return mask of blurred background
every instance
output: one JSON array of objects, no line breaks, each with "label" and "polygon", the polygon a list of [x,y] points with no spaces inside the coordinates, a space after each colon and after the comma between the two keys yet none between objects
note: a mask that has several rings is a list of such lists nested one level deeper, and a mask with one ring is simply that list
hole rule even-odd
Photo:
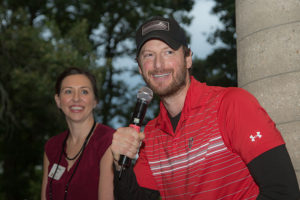
[{"label": "blurred background", "polygon": [[[0,199],[14,200],[27,199],[40,199],[40,191],[42,176],[42,161],[45,142],[52,136],[64,131],[66,127],[64,118],[56,107],[54,100],[54,85],[58,74],[68,67],[73,66],[87,69],[96,75],[100,94],[100,100],[95,113],[97,121],[115,128],[127,125],[136,102],[136,94],[138,90],[144,83],[137,71],[137,65],[135,61],[135,44],[134,40],[135,30],[144,20],[156,15],[173,17],[184,26],[190,41],[190,46],[193,52],[193,64],[192,73],[197,79],[210,85],[231,86],[237,86],[235,8],[235,0],[156,0],[112,0],[108,1],[90,0],[26,0],[1,0],[0,7],[0,176]],[[158,101],[156,97],[151,104],[144,123],[157,114]]]}]

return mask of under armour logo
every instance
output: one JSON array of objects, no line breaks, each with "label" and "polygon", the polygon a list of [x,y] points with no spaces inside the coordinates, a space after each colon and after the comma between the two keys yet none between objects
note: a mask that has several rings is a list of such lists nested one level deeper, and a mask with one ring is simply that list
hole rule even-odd
[{"label": "under armour logo", "polygon": [[263,136],[259,133],[261,132],[256,132],[256,135],[252,136],[254,135],[250,135],[250,138],[252,142],[256,142],[255,141],[256,138],[260,138]]}]

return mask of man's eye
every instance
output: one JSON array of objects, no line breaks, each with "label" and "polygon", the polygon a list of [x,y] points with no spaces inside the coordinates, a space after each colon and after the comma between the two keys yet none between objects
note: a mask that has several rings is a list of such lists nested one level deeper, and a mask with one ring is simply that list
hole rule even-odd
[{"label": "man's eye", "polygon": [[173,52],[175,51],[167,50],[166,53],[168,55],[175,53]]},{"label": "man's eye", "polygon": [[151,53],[146,53],[142,56],[145,58],[151,57],[153,54]]}]

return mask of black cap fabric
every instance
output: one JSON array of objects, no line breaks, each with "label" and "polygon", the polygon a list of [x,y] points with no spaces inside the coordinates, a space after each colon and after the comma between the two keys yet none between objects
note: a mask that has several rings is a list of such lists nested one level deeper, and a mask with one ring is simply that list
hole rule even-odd
[{"label": "black cap fabric", "polygon": [[151,39],[157,39],[161,40],[167,44],[173,49],[176,50],[182,45],[187,46],[187,42],[186,37],[184,31],[179,25],[173,18],[165,18],[157,16],[158,17],[154,17],[146,22],[140,26],[136,33],[136,40],[137,56],[138,56],[141,49],[145,42]]}]

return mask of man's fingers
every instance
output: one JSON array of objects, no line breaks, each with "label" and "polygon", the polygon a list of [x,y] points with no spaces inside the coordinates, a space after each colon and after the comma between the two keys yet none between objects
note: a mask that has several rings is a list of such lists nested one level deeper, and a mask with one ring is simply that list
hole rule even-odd
[{"label": "man's fingers", "polygon": [[140,141],[144,140],[145,136],[145,135],[142,131],[141,133],[140,131],[139,136]]},{"label": "man's fingers", "polygon": [[140,135],[134,128],[128,127],[121,127],[123,128],[118,128],[116,132],[114,133],[111,148],[114,158],[115,159],[119,159],[120,155],[124,155],[130,158],[135,158],[136,155],[138,151],[141,140],[144,138],[144,135],[140,136]]}]

